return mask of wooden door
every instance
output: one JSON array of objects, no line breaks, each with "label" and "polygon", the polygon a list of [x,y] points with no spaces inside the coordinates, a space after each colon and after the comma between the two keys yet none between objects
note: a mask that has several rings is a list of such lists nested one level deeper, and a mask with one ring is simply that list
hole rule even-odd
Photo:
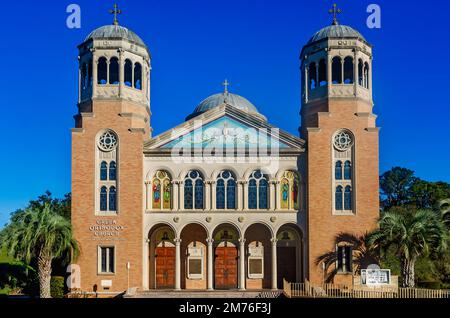
[{"label": "wooden door", "polygon": [[156,289],[173,289],[175,286],[175,247],[158,247],[155,249],[156,271]]},{"label": "wooden door", "polygon": [[238,252],[236,247],[217,247],[215,251],[215,289],[232,289],[237,288],[237,262]]},{"label": "wooden door", "polygon": [[277,278],[278,288],[283,288],[283,278],[290,282],[296,282],[296,247],[277,247]]}]

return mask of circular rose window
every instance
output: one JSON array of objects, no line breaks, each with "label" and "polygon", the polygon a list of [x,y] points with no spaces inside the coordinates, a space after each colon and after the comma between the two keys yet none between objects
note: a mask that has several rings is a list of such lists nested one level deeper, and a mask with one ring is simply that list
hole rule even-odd
[{"label": "circular rose window", "polygon": [[353,144],[353,139],[350,133],[346,131],[342,130],[337,133],[334,137],[334,146],[337,150],[341,151],[345,151],[349,149]]},{"label": "circular rose window", "polygon": [[117,146],[117,142],[118,143],[116,134],[112,131],[110,130],[106,130],[100,137],[98,143],[99,148],[104,151],[110,151],[114,150]]}]

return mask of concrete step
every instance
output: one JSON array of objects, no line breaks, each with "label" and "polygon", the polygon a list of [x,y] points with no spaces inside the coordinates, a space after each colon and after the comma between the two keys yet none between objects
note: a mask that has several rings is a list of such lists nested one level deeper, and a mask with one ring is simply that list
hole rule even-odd
[{"label": "concrete step", "polygon": [[171,290],[128,290],[123,297],[126,298],[276,298],[281,296],[282,291],[261,290],[250,291],[228,290],[225,291],[221,290],[208,291],[202,290],[183,290],[179,291]]}]

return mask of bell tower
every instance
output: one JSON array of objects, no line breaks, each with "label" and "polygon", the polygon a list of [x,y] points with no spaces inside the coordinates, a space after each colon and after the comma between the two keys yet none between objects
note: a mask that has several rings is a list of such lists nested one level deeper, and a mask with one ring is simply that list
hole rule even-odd
[{"label": "bell tower", "polygon": [[125,290],[129,286],[142,287],[142,272],[143,164],[143,143],[151,137],[150,84],[151,57],[147,46],[136,33],[118,24],[118,16],[121,12],[116,5],[111,12],[114,16],[113,24],[103,26],[91,32],[79,46],[79,80],[77,112],[75,116],[75,126],[72,130],[72,224],[75,237],[81,244],[81,254],[77,262],[83,270],[81,274],[81,289],[87,291],[112,292]]},{"label": "bell tower", "polygon": [[[361,235],[374,228],[379,214],[378,157],[379,130],[376,125],[376,116],[373,112],[372,83],[372,45],[357,31],[351,27],[339,24],[337,16],[342,11],[334,5],[330,12],[334,15],[332,24],[315,33],[304,47],[301,53],[302,95],[301,120],[300,134],[307,142],[306,168],[308,199],[308,236],[309,240],[308,279],[316,283],[322,283],[323,278],[327,278],[335,269],[334,283],[351,284],[353,268],[351,248],[336,240],[337,235],[342,233]],[[336,253],[336,264],[324,264],[319,261],[320,256],[332,251]]]}]

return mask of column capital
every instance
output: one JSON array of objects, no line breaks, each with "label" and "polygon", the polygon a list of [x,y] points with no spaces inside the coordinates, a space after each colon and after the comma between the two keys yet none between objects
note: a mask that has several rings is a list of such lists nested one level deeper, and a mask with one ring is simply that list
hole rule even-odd
[{"label": "column capital", "polygon": [[245,238],[241,238],[238,240],[240,244],[241,245],[245,244],[246,240]]},{"label": "column capital", "polygon": [[149,185],[152,183],[150,180],[146,180],[144,183],[144,184]]},{"label": "column capital", "polygon": [[182,241],[180,238],[175,238],[174,241],[175,245],[180,245]]},{"label": "column capital", "polygon": [[278,241],[278,239],[276,238],[271,238],[270,240],[272,244],[272,245],[276,245],[276,244]]},{"label": "column capital", "polygon": [[212,238],[207,238],[206,241],[208,244],[208,245],[212,245],[214,241],[214,239]]}]

